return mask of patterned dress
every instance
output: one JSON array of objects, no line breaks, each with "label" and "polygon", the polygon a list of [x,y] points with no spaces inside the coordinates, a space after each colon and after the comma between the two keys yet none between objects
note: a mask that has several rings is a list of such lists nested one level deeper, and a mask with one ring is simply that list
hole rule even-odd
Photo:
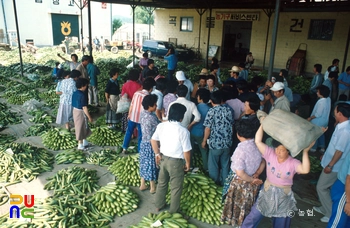
[{"label": "patterned dress", "polygon": [[231,167],[231,171],[228,178],[225,180],[227,181],[224,186],[223,193],[225,200],[224,206],[221,218],[222,221],[226,221],[229,225],[233,225],[241,226],[245,217],[249,214],[254,203],[260,187],[259,185],[254,185],[249,182],[241,180],[235,173],[236,170],[243,170],[247,175],[252,176],[256,171],[259,168],[262,158],[261,154],[255,144],[254,139],[249,139],[240,143],[239,143],[231,159],[232,162]]},{"label": "patterned dress", "polygon": [[72,115],[73,110],[72,103],[72,97],[73,93],[77,90],[75,81],[71,78],[70,78],[62,80],[59,90],[63,93],[60,96],[60,102],[57,114],[56,121],[57,124],[65,124],[69,122],[69,121],[73,119],[73,113]]},{"label": "patterned dress", "polygon": [[140,176],[147,181],[153,181],[157,180],[158,172],[159,171],[156,166],[155,155],[150,142],[152,136],[155,131],[158,124],[158,120],[154,113],[152,113],[146,110],[142,110],[140,117],[140,121],[142,134],[142,140],[140,146],[139,154],[140,168]]}]

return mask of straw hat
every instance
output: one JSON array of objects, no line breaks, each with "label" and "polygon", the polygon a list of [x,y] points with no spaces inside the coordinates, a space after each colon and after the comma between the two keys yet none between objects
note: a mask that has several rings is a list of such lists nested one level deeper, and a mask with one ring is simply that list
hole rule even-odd
[{"label": "straw hat", "polygon": [[232,69],[228,71],[231,72],[236,72],[237,73],[241,71],[239,68],[240,67],[234,66],[231,68]]},{"label": "straw hat", "polygon": [[199,75],[208,75],[208,70],[205,68],[203,68],[200,73]]}]

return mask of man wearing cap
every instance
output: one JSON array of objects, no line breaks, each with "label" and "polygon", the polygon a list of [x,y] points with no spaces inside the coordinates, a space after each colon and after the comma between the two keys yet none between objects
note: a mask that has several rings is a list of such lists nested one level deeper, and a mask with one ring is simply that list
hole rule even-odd
[{"label": "man wearing cap", "polygon": [[[270,112],[271,112],[275,109],[281,109],[286,111],[290,111],[290,103],[288,99],[284,94],[284,86],[283,82],[277,82],[269,89],[272,91],[273,91],[274,96],[277,98],[272,105]],[[266,95],[265,96],[265,100],[270,100],[271,96],[270,94]]]},{"label": "man wearing cap", "polygon": [[176,78],[179,84],[180,85],[184,85],[186,86],[188,90],[186,95],[185,98],[190,101],[190,96],[193,90],[193,85],[191,81],[185,77],[185,75],[183,71],[177,71],[176,74]]},{"label": "man wearing cap", "polygon": [[235,66],[234,65],[230,71],[229,69],[230,75],[230,79],[229,77],[225,83],[226,84],[228,84],[229,81],[234,81],[236,83],[241,80],[243,80],[240,76],[239,78],[239,74],[240,70],[239,67]]}]

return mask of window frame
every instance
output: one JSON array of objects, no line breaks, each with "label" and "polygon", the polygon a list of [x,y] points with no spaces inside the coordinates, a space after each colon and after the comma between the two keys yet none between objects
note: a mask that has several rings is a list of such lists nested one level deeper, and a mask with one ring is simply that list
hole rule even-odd
[{"label": "window frame", "polygon": [[[307,40],[312,40],[331,41],[333,41],[332,40],[334,33],[335,26],[336,20],[334,19],[311,19],[310,22],[308,34]],[[334,26],[330,29],[332,29],[331,34],[328,35],[327,38],[322,38],[322,35],[326,33],[327,31],[325,27],[327,26],[330,27],[330,26]],[[319,35],[317,37],[313,37],[314,32],[315,33]],[[317,23],[319,27],[317,28],[317,26],[313,23]],[[316,29],[320,30],[322,31],[317,31],[318,30]]]},{"label": "window frame", "polygon": [[[180,17],[180,31],[183,32],[193,32],[194,22],[194,17]],[[183,29],[183,23],[186,22],[186,28]],[[191,21],[191,25],[190,23]],[[184,21],[185,20],[187,21]]]}]

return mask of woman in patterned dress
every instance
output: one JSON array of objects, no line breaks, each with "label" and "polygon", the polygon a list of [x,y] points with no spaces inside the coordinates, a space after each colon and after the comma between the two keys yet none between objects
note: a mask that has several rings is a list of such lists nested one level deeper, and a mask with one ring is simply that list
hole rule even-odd
[{"label": "woman in patterned dress", "polygon": [[77,90],[76,86],[76,82],[75,82],[81,74],[78,70],[74,70],[70,73],[70,77],[63,80],[62,81],[59,89],[61,93],[60,97],[60,101],[56,119],[56,123],[59,124],[65,124],[66,129],[70,130],[69,125],[69,121],[73,119],[72,94]]},{"label": "woman in patterned dress", "polygon": [[150,142],[152,136],[159,122],[155,114],[154,113],[157,107],[156,103],[158,98],[155,94],[145,96],[142,102],[142,105],[144,109],[141,113],[140,117],[140,121],[142,134],[142,140],[140,146],[139,156],[140,162],[140,173],[141,179],[140,190],[143,191],[147,189],[145,181],[150,181],[150,193],[154,194],[156,191],[155,181],[157,180],[158,172],[156,165],[155,159],[155,155]]},{"label": "woman in patterned dress", "polygon": [[258,177],[263,170],[264,170],[265,164],[259,151],[254,141],[255,133],[259,127],[261,125],[248,119],[237,120],[235,124],[235,128],[237,132],[237,137],[240,141],[231,159],[232,160],[230,173],[225,183],[223,195],[225,198],[225,202],[221,220],[229,222],[227,224],[241,226],[245,216],[249,214],[251,208],[255,200],[259,189],[259,185],[263,183]]},{"label": "woman in patterned dress", "polygon": [[290,156],[288,150],[283,145],[276,141],[273,142],[274,148],[268,146],[262,142],[263,134],[263,129],[261,125],[255,136],[255,143],[266,162],[266,170],[267,178],[259,193],[258,197],[249,214],[245,219],[241,227],[244,228],[257,227],[260,221],[264,216],[267,217],[273,218],[273,228],[289,228],[291,223],[291,218],[290,214],[297,210],[296,203],[292,190],[293,180],[295,173],[306,174],[310,171],[310,160],[308,154],[309,150],[313,146],[315,142],[311,143],[308,148],[303,150],[302,162]]}]

